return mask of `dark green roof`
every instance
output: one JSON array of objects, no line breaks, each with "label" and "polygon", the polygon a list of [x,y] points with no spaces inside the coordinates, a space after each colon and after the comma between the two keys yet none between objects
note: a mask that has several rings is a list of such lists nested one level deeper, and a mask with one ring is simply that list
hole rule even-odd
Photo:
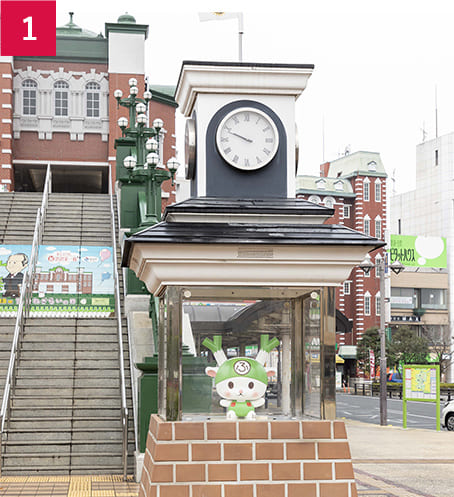
[{"label": "dark green roof", "polygon": [[120,23],[135,24],[136,22],[135,18],[131,15],[127,13],[125,13],[118,18],[117,22]]},{"label": "dark green roof", "polygon": [[174,98],[175,92],[176,87],[168,85],[149,85],[149,89],[152,94],[152,100],[158,102],[169,105],[175,107],[179,107]]}]

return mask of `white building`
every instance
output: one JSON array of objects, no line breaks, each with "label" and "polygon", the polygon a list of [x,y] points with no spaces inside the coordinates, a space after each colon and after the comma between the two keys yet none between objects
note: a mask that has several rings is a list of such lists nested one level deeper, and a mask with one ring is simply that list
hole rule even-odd
[{"label": "white building", "polygon": [[[452,342],[452,330],[454,330],[454,191],[454,132],[420,144],[416,148],[416,186],[415,190],[396,195],[391,200],[391,233],[396,234],[420,236],[441,236],[446,238],[449,281],[448,297],[450,337]],[[454,379],[454,364],[451,364],[451,380]]]}]

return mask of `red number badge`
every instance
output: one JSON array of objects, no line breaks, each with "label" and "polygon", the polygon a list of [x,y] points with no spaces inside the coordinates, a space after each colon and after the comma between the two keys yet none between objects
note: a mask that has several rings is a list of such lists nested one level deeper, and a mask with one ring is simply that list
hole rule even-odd
[{"label": "red number badge", "polygon": [[32,1],[12,0],[0,0],[1,16],[1,33],[0,52],[2,56],[55,56],[56,52],[56,2],[52,1],[30,0]]}]

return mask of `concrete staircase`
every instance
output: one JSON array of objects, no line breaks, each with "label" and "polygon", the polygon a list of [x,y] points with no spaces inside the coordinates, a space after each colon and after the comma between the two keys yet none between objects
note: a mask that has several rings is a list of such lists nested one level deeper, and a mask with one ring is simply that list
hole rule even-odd
[{"label": "concrete staircase", "polygon": [[[4,447],[2,475],[42,474],[122,474],[122,447],[121,402],[117,322],[117,318],[89,319],[29,318],[26,322],[17,370],[16,383]],[[111,245],[110,202],[108,195],[74,194],[51,194],[42,245]],[[123,331],[124,363],[129,414],[129,473],[133,473],[134,434],[126,319],[122,318]]]},{"label": "concrete staircase", "polygon": [[9,244],[9,245],[32,244],[35,223],[37,211],[41,205],[42,197],[42,193],[29,193],[13,192],[11,193],[0,193],[0,244],[4,245]]},{"label": "concrete staircase", "polygon": [[[42,197],[42,193],[24,193],[20,192],[6,193],[2,192],[0,195],[0,245],[17,245],[21,244],[32,245],[37,210],[41,205]],[[13,336],[15,323],[15,319],[11,318],[0,318],[0,394],[2,399],[4,387],[10,356],[11,344]]]}]

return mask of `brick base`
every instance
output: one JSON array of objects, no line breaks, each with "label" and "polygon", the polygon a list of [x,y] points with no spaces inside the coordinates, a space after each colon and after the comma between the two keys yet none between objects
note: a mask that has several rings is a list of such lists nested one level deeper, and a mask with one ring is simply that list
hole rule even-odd
[{"label": "brick base", "polygon": [[239,421],[165,422],[157,415],[151,415],[144,465],[138,497],[357,497],[350,452],[344,423],[340,421]]}]

